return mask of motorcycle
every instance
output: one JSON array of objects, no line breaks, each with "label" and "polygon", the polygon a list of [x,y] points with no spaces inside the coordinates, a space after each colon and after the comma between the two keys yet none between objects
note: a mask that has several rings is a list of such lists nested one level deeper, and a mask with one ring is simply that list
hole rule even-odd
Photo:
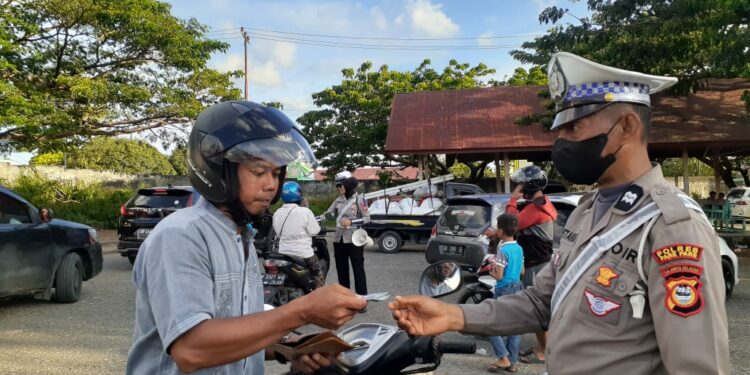
[{"label": "motorcycle", "polygon": [[[410,336],[404,331],[394,326],[372,323],[361,323],[339,332],[338,337],[354,348],[342,352],[336,365],[318,370],[317,375],[336,375],[415,374],[433,371],[440,366],[442,355],[450,353],[459,354],[474,354],[477,345],[473,342],[441,340],[441,336]],[[420,293],[432,297],[440,297],[454,292],[462,286],[460,266],[452,260],[431,264],[423,274],[419,284]],[[417,364],[421,367],[411,368]]]},{"label": "motorcycle", "polygon": [[[272,223],[272,216],[268,211],[251,224],[257,231],[254,242],[258,256],[264,267],[262,278],[264,289],[264,303],[279,307],[294,299],[309,293],[315,289],[315,280],[305,261],[301,258],[274,252],[273,242],[276,236]],[[326,237],[327,229],[323,228],[313,239],[313,250],[319,261],[324,283],[330,266],[330,256]]]},{"label": "motorcycle", "polygon": [[495,267],[496,259],[495,255],[489,254],[484,257],[484,258],[481,264],[478,268],[475,274],[476,282],[470,283],[466,285],[466,289],[458,298],[457,302],[460,304],[478,304],[486,299],[494,297],[494,289],[496,281],[493,277],[489,275],[489,272],[492,267]]}]

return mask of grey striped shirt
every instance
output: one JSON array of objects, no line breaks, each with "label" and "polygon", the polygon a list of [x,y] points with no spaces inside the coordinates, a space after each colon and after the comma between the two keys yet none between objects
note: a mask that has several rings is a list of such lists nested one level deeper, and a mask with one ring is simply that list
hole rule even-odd
[{"label": "grey striped shirt", "polygon": [[[249,241],[248,259],[244,261],[243,239],[237,232],[237,225],[209,202],[201,198],[195,206],[179,210],[162,220],[155,228],[140,248],[133,272],[133,280],[136,287],[136,313],[133,343],[128,355],[126,374],[183,374],[167,351],[175,339],[207,319],[236,317],[263,311],[263,288],[257,256],[253,244]],[[263,351],[245,359],[222,366],[200,370],[192,374],[263,374]]]}]

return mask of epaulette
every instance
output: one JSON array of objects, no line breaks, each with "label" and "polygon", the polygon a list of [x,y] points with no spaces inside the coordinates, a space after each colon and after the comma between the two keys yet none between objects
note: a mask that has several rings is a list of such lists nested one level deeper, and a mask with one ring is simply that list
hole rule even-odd
[{"label": "epaulette", "polygon": [[679,191],[676,187],[661,183],[660,183],[653,186],[650,192],[651,197],[661,211],[666,224],[669,225],[682,221],[689,220],[691,217],[689,209],[683,201],[678,195]]}]

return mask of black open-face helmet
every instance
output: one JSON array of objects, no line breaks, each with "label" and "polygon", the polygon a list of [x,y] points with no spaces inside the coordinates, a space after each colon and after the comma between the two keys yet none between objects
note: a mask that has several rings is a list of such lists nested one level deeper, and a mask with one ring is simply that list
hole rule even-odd
[{"label": "black open-face helmet", "polygon": [[230,101],[216,104],[206,109],[199,115],[190,135],[188,145],[188,172],[192,185],[209,201],[216,205],[221,204],[228,205],[233,212],[238,206],[239,188],[237,174],[237,166],[242,162],[254,159],[262,159],[281,167],[279,186],[273,204],[279,199],[286,170],[285,166],[296,161],[300,161],[315,164],[315,158],[309,144],[292,121],[279,110],[248,101]]},{"label": "black open-face helmet", "polygon": [[542,191],[548,185],[548,179],[546,173],[539,167],[535,165],[529,165],[516,171],[511,175],[511,179],[514,183],[523,185],[522,191],[524,195],[530,197],[538,191]]}]

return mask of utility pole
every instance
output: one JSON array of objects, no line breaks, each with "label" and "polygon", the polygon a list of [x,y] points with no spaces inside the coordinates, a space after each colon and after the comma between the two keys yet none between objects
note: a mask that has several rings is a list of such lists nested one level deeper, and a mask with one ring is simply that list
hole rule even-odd
[{"label": "utility pole", "polygon": [[248,58],[247,49],[249,41],[249,37],[243,26],[240,30],[243,38],[244,52],[244,98],[247,102],[248,98]]}]

